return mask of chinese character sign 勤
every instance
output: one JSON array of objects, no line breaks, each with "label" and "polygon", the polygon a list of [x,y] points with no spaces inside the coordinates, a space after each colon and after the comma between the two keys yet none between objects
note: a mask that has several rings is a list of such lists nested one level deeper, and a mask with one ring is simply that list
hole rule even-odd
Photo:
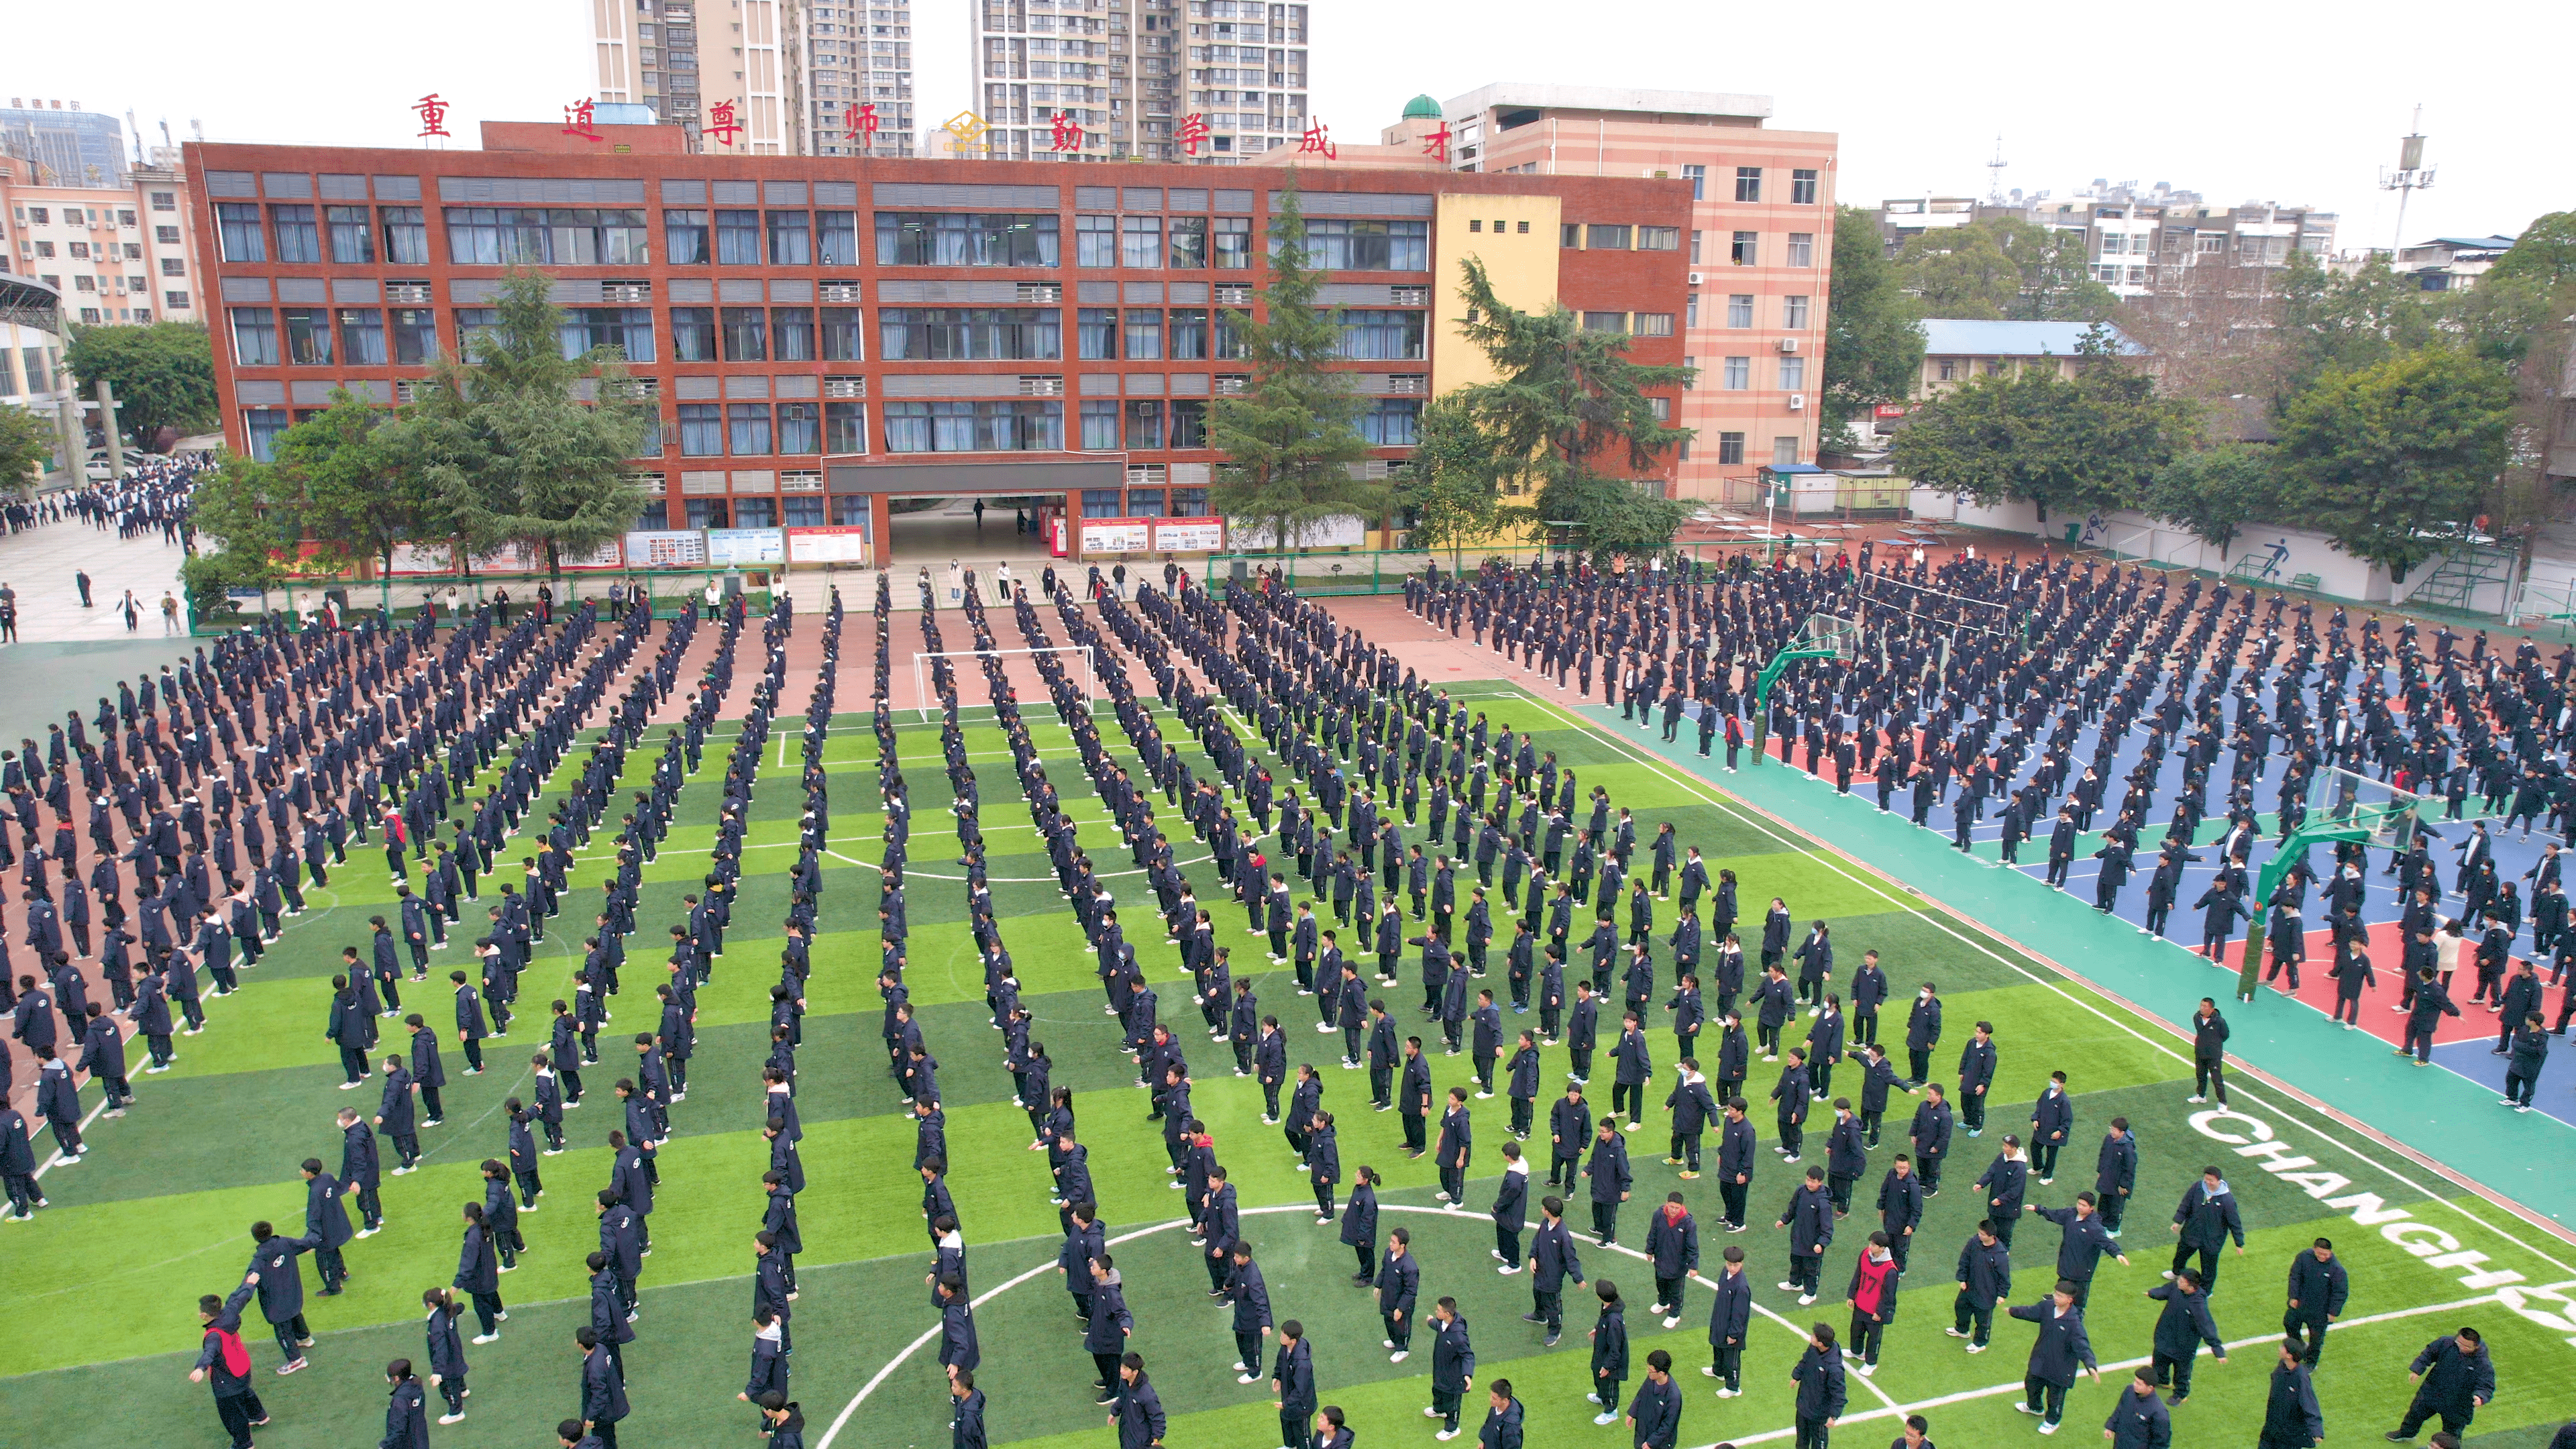
[{"label": "chinese character sign \u52e4", "polygon": [[1076,123],[1070,112],[1058,111],[1051,116],[1051,148],[1059,152],[1080,150],[1083,144],[1084,132],[1080,125]]},{"label": "chinese character sign \u52e4", "polygon": [[422,129],[416,134],[420,137],[447,137],[452,134],[442,124],[450,108],[437,93],[429,93],[409,107],[420,116]]}]

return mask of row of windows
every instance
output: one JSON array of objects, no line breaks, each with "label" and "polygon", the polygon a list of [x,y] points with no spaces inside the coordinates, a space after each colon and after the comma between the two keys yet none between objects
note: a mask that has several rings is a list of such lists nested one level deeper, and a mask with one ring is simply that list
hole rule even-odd
[{"label": "row of windows", "polygon": [[[141,243],[101,243],[96,246],[94,259],[92,243],[74,241],[63,244],[62,254],[70,259],[88,260],[141,259],[143,251]],[[54,259],[57,254],[57,242],[39,239],[32,242],[35,260]],[[180,258],[164,258],[163,263],[166,272],[182,265]]]},{"label": "row of windows", "polygon": [[[110,208],[63,207],[61,223],[69,227],[104,226],[110,225]],[[40,225],[51,225],[52,208],[43,206],[13,208],[18,222]],[[126,229],[138,226],[137,214],[130,209],[114,209],[113,224]],[[154,193],[156,210],[169,210],[175,207],[158,204],[168,193]]]},{"label": "row of windows", "polygon": [[1204,517],[1209,515],[1208,489],[1184,487],[1167,489],[1156,488],[1123,490],[1113,489],[1081,489],[1081,516],[1088,518],[1116,518]]},{"label": "row of windows", "polygon": [[[735,402],[678,403],[674,430],[678,456],[686,458],[858,455],[868,453],[867,404],[856,402]],[[882,402],[882,450],[889,453],[1065,451],[1065,406],[1061,401],[974,400]],[[1079,402],[1077,448],[1086,451],[1206,449],[1207,399],[1098,399]],[[1410,447],[1416,442],[1422,403],[1417,399],[1378,399],[1358,420],[1362,436],[1375,446]],[[292,421],[285,409],[256,408],[244,410],[251,453],[264,462],[273,456],[274,440]],[[640,456],[662,456],[665,439],[649,439]],[[1204,511],[1204,496],[1178,510],[1183,517]],[[1116,516],[1114,489],[1108,512],[1091,513],[1086,494],[1086,516]],[[1130,516],[1162,516],[1134,510],[1131,494]]]},{"label": "row of windows", "polygon": [[[429,365],[441,354],[435,308],[255,307],[229,308],[235,362],[240,366]],[[866,361],[862,308],[677,307],[669,309],[671,362]],[[879,311],[880,356],[887,361],[1061,361],[1061,310],[1048,308],[884,308]],[[1231,314],[1200,308],[1080,308],[1077,313],[1078,357],[1085,360],[1202,360],[1243,358],[1248,347]],[[659,362],[654,311],[641,307],[566,308],[559,336],[567,360],[595,348],[615,348],[632,364]],[[1351,308],[1342,314],[1341,356],[1354,360],[1418,361],[1425,357],[1426,312]],[[496,308],[453,308],[457,354],[471,357],[474,335],[497,324]],[[1638,314],[1641,335],[1671,335],[1671,314]],[[1622,320],[1628,314],[1585,314]]]},{"label": "row of windows", "polygon": [[[1725,302],[1724,327],[1737,330],[1750,329],[1756,326],[1756,298],[1754,294],[1727,294]],[[1803,295],[1781,297],[1780,327],[1787,330],[1804,330],[1811,325],[1811,298]],[[1699,325],[1697,296],[1688,301],[1690,327]]]},{"label": "row of windows", "polygon": [[[220,251],[225,262],[312,264],[328,258],[340,264],[426,264],[428,249],[423,208],[285,204],[217,203]],[[454,265],[642,265],[650,263],[650,230],[644,209],[449,207],[442,210],[449,260]],[[671,209],[662,212],[665,256],[672,265],[858,266],[857,212]],[[971,267],[1061,267],[1060,218],[1054,214],[880,212],[874,215],[878,264]],[[1251,218],[1078,215],[1074,265],[1086,268],[1249,269],[1252,257]],[[1318,218],[1308,221],[1307,264],[1335,271],[1427,271],[1428,222]],[[1677,246],[1674,228],[1641,228],[1662,238],[1640,245]]]},{"label": "row of windows", "polygon": [[[1679,246],[1679,231],[1675,228],[1613,224],[1562,223],[1560,231],[1560,246],[1567,249],[1606,250],[1673,250]],[[1731,264],[1747,266],[1760,265],[1761,232],[1739,229],[1728,234],[1728,257]],[[1793,232],[1785,234],[1784,266],[1809,269],[1815,265],[1815,233]],[[1704,233],[1693,229],[1689,239],[1689,260],[1692,265],[1703,264]]]},{"label": "row of windows", "polygon": [[[1733,199],[1741,203],[1758,203],[1763,200],[1764,168],[1757,166],[1739,166],[1734,168]],[[1817,200],[1820,170],[1808,168],[1793,168],[1790,173],[1790,203],[1796,205],[1813,205]],[[1691,183],[1694,201],[1707,200],[1708,167],[1702,163],[1683,166],[1683,176]]]},{"label": "row of windows", "polygon": [[[1746,391],[1752,388],[1753,358],[1745,356],[1722,357],[1719,372],[1719,389],[1729,391]],[[1784,391],[1803,391],[1807,383],[1807,359],[1802,356],[1782,356],[1777,359],[1777,389]]]}]

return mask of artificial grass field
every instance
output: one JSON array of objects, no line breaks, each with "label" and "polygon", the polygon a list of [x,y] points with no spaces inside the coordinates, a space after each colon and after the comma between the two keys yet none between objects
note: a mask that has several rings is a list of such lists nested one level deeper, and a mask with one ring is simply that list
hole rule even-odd
[{"label": "artificial grass field", "polygon": [[[2070,1395],[2066,1433],[2094,1437],[2126,1369],[2145,1357],[2167,1221],[2205,1163],[2223,1163],[2248,1226],[2248,1253],[2223,1264],[2214,1315],[2231,1343],[2250,1345],[2220,1368],[2204,1357],[2191,1403],[2176,1414],[2176,1443],[2251,1443],[2259,1424],[2291,1256],[2329,1234],[2353,1279],[2316,1382],[2331,1442],[2392,1428],[2407,1398],[2405,1363],[2441,1332],[2472,1322],[2489,1338],[2502,1388],[2473,1441],[2521,1445],[2576,1413],[2576,1323],[2550,1327],[2458,1279],[2495,1269],[2522,1275],[2508,1292],[2576,1280],[2561,1245],[2277,1094],[2239,1086],[2241,1117],[2193,1126],[2187,1044],[1631,746],[1499,685],[1469,685],[1488,715],[1538,732],[1537,745],[1736,873],[1747,918],[1779,895],[1800,920],[1830,920],[1844,961],[1879,949],[1894,993],[1882,1034],[1901,1050],[1902,1004],[1917,981],[1937,980],[1947,1001],[1933,1080],[1946,1080],[1971,1024],[1997,1026],[2000,1067],[1984,1138],[1960,1138],[1930,1208],[1876,1379],[1850,1378],[1844,1443],[1895,1438],[1900,1407],[1927,1404],[1934,1437],[1945,1445],[2032,1436],[2032,1421],[2011,1411],[2031,1333],[1999,1315],[1994,1349],[1978,1358],[1939,1332],[1949,1321],[1951,1263],[1978,1214],[1973,1181],[2055,1068],[2071,1076],[2078,1120],[2055,1185],[2030,1200],[2059,1206],[2088,1186],[2106,1121],[2126,1114],[2141,1139],[2139,1184],[2123,1246],[2133,1266],[2104,1261],[2087,1319],[2105,1384]],[[80,1167],[49,1172],[36,1224],[0,1228],[0,1444],[88,1443],[101,1429],[157,1445],[222,1443],[206,1390],[184,1378],[197,1342],[195,1297],[240,1280],[250,1221],[301,1231],[307,1155],[336,1167],[343,1105],[373,1112],[374,1081],[338,1092],[337,1057],[323,1035],[329,975],[392,898],[371,851],[355,851],[167,1075],[137,1078],[135,1111],[91,1130],[98,1150]],[[833,831],[799,1079],[804,1159],[794,1389],[813,1445],[946,1443],[948,1407],[937,1362],[911,1125],[882,1058],[871,872],[873,744],[863,716],[838,720],[827,763],[835,770]],[[735,1401],[749,1363],[751,1236],[761,1221],[759,1068],[799,800],[784,724],[757,797],[740,900],[699,1014],[700,1042],[663,1153],[625,1445],[755,1443],[751,1410]],[[986,781],[995,909],[1054,1065],[1070,1088],[1171,1445],[1266,1446],[1277,1441],[1266,1385],[1237,1386],[1229,1311],[1207,1297],[1161,1167],[1167,1160],[1024,809],[1008,799],[1007,755],[997,730],[968,731]],[[1053,1261],[1059,1239],[1042,1157],[988,1027],[945,815],[916,815],[908,986],[942,1068],[951,1181],[968,1243],[993,1443],[1110,1443]],[[371,1443],[381,1431],[384,1361],[422,1355],[418,1293],[452,1275],[462,1202],[481,1199],[477,1162],[503,1153],[502,1101],[527,1087],[549,1000],[566,991],[605,859],[583,855],[560,915],[525,979],[513,1035],[485,1043],[490,1072],[474,1079],[448,1036],[447,1122],[425,1131],[424,1170],[384,1182],[387,1230],[346,1250],[353,1274],[346,1297],[314,1298],[309,1370],[283,1382],[256,1311],[246,1325],[275,1447]],[[607,1182],[614,1093],[658,976],[662,930],[705,862],[727,729],[715,731],[657,862],[647,870],[618,1014],[566,1120],[570,1152],[543,1160],[544,1208],[522,1223],[531,1251],[501,1280],[512,1314],[499,1343],[467,1349],[474,1392],[465,1424],[433,1430],[439,1444],[548,1445],[553,1422],[579,1407],[574,1329],[588,1320],[582,1256],[597,1245],[588,1196]],[[1584,1389],[1593,1298],[1570,1286],[1566,1338],[1543,1352],[1525,1279],[1494,1274],[1484,1212],[1508,1101],[1477,1102],[1469,1213],[1437,1212],[1431,1161],[1395,1151],[1400,1127],[1368,1109],[1365,1074],[1331,1068],[1340,1038],[1319,1036],[1285,969],[1250,976],[1287,1031],[1292,1063],[1322,1066],[1346,1172],[1364,1162],[1383,1176],[1381,1229],[1409,1226],[1423,1267],[1423,1302],[1455,1295],[1473,1330],[1479,1377],[1509,1376],[1526,1404],[1532,1446],[1625,1445],[1624,1427],[1594,1428]],[[1176,997],[1177,953],[1139,950],[1195,1069],[1194,1110],[1211,1125],[1280,1316],[1303,1319],[1312,1337],[1320,1401],[1340,1405],[1371,1444],[1420,1441],[1428,1343],[1391,1365],[1337,1229],[1315,1224],[1306,1181],[1256,1088]],[[1766,1150],[1751,1188],[1754,1231],[1723,1233],[1713,1178],[1681,1184],[1662,1160],[1664,1112],[1629,1138],[1637,1189],[1622,1216],[1622,1241],[1642,1246],[1647,1215],[1669,1190],[1685,1187],[1702,1226],[1703,1274],[1745,1247],[1762,1317],[1749,1343],[1745,1398],[1716,1400],[1707,1363],[1705,1287],[1693,1285],[1680,1328],[1646,1314],[1652,1277],[1636,1258],[1591,1246],[1583,1265],[1628,1290],[1633,1389],[1653,1348],[1670,1350],[1686,1392],[1682,1444],[1789,1435],[1789,1372],[1811,1321],[1843,1328],[1853,1256],[1874,1226],[1875,1184],[1902,1141],[1900,1101],[1823,1272],[1825,1296],[1810,1309],[1780,1291],[1786,1235],[1770,1228],[1797,1175]],[[1174,840],[1243,977],[1265,964],[1195,842]],[[1033,709],[1031,732],[1078,819],[1104,819],[1051,712]],[[2053,1276],[2056,1231],[2026,1218],[2016,1244],[2015,1302],[2036,1302]],[[444,976],[469,948],[438,952],[404,1008],[450,1022]],[[901,733],[916,796],[941,788],[936,726]],[[1402,1030],[1418,1031],[1412,961],[1387,997]],[[1752,1119],[1767,1148],[1773,1068],[1755,1061]],[[1435,1093],[1471,1079],[1468,1058],[1432,1055]],[[1658,1074],[1653,1102],[1672,1082],[1673,1037],[1651,1021]],[[1543,1050],[1544,1101],[1562,1090],[1563,1049]],[[1084,832],[1103,865],[1126,865],[1107,830]],[[1607,1106],[1606,1052],[1587,1096]],[[2569,1313],[2548,1297],[2521,1300],[2529,1313]]]}]

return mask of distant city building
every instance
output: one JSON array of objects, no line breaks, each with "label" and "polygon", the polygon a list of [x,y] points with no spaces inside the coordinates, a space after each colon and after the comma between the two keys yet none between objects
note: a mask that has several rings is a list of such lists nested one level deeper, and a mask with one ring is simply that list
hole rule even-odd
[{"label": "distant city building", "polygon": [[[1833,133],[1766,129],[1774,105],[1770,96],[1506,82],[1486,86],[1439,106],[1411,105],[1376,157],[1344,155],[1359,165],[1446,149],[1448,165],[1458,171],[1560,176],[1659,177],[1688,182],[1692,200],[1687,234],[1568,213],[1558,243],[1570,252],[1683,250],[1689,287],[1681,316],[1584,317],[1584,324],[1660,336],[1650,328],[1677,328],[1697,380],[1681,397],[1676,422],[1697,432],[1681,453],[1674,497],[1739,502],[1758,499],[1760,469],[1813,463],[1818,445],[1826,302],[1830,289],[1838,137]],[[1436,278],[1437,289],[1455,296],[1455,267]]]},{"label": "distant city building", "polygon": [[2066,198],[2012,191],[2000,202],[1930,195],[1883,200],[1880,210],[1882,236],[1892,254],[1917,235],[2005,216],[2053,230],[2081,233],[2091,277],[2122,298],[2145,298],[2188,290],[2193,269],[2221,265],[2262,269],[2286,267],[2292,250],[2323,260],[2333,255],[2338,215],[2305,206],[2251,201],[2231,207],[2209,205],[2200,194],[2158,182],[2149,187],[2100,180]]},{"label": "distant city building", "polygon": [[[2091,324],[2078,322],[1927,319],[1921,323],[1925,338],[1925,355],[1915,397],[1928,398],[1983,376],[2018,376],[2037,367],[2063,378],[2072,378],[2089,360],[2080,353]],[[2145,349],[2113,327],[2109,334],[2118,352],[2139,356]]]},{"label": "distant city building", "polygon": [[129,167],[118,184],[84,185],[52,184],[40,179],[51,171],[17,156],[0,156],[0,271],[36,278],[59,294],[67,321],[89,325],[199,319],[202,293],[188,185],[173,148],[156,148],[153,164]]},{"label": "distant city building", "polygon": [[699,16],[694,0],[591,0],[590,29],[596,102],[649,106],[654,120],[681,128],[692,150],[721,155],[911,156],[915,146],[909,0],[863,5],[785,0],[726,0],[723,20]]},{"label": "distant city building", "polygon": [[11,99],[0,113],[0,153],[32,162],[47,184],[69,186],[112,186],[121,184],[129,164],[120,123],[110,114],[82,110],[78,101]]},{"label": "distant city building", "polygon": [[[1313,122],[1308,109],[1309,6],[1249,0],[1136,0],[1132,16],[1124,3],[1104,9],[1098,0],[982,0],[973,7],[976,112],[991,129],[980,139],[981,153],[995,159],[1086,161],[1133,159],[1230,164],[1300,145]],[[960,142],[934,136],[943,154]]]},{"label": "distant city building", "polygon": [[2424,291],[2455,291],[2469,289],[2516,241],[2512,236],[2490,235],[2481,237],[2438,237],[2400,248],[2391,263],[2399,274],[2413,277]]},{"label": "distant city building", "polygon": [[57,294],[39,279],[14,275],[0,276],[0,406],[21,406],[43,418],[58,437],[63,436],[62,406],[74,397],[74,382],[62,363],[62,322]]}]

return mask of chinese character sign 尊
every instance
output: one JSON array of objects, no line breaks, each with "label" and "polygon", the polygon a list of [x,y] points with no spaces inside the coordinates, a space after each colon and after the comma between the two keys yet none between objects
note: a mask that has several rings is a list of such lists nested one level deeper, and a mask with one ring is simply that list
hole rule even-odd
[{"label": "chinese character sign \u5c0a", "polygon": [[703,134],[714,138],[727,147],[735,146],[736,140],[746,129],[737,119],[735,103],[730,100],[722,100],[711,104],[708,123],[703,127]]}]

